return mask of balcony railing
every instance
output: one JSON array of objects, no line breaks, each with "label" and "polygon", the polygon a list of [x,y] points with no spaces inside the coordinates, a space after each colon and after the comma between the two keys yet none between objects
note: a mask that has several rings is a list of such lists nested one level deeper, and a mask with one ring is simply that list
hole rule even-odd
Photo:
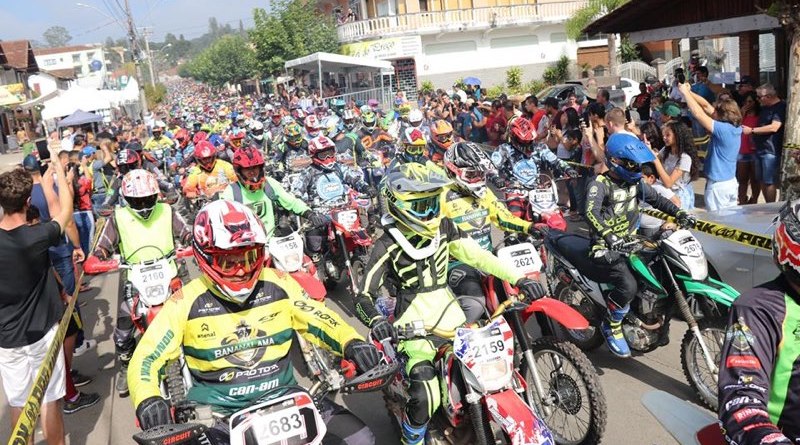
[{"label": "balcony railing", "polygon": [[338,37],[341,44],[371,38],[402,35],[409,33],[423,34],[474,29],[480,29],[543,22],[556,22],[568,19],[574,11],[586,5],[586,0],[578,1],[546,2],[531,4],[499,6],[480,8],[426,12],[374,18],[343,24],[338,27]]}]

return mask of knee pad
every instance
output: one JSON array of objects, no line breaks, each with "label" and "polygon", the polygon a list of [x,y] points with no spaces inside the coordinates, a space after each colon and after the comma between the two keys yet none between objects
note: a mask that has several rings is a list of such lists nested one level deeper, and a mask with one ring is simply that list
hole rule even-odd
[{"label": "knee pad", "polygon": [[413,366],[409,373],[410,386],[409,389],[409,399],[406,406],[406,415],[409,421],[412,425],[419,426],[427,424],[435,410],[438,409],[440,401],[439,389],[435,369],[430,361],[423,361]]}]

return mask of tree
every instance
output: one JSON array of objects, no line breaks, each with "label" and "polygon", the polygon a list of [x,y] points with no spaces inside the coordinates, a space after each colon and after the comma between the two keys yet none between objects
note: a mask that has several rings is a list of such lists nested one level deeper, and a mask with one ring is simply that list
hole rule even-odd
[{"label": "tree", "polygon": [[786,117],[781,175],[782,192],[781,197],[790,200],[798,199],[800,195],[800,169],[798,165],[800,161],[800,93],[800,70],[797,63],[800,58],[800,7],[795,0],[776,0],[772,5],[770,9],[765,12],[777,17],[790,39],[789,60],[790,66],[788,72],[790,76],[787,83],[787,91],[788,91]]},{"label": "tree", "polygon": [[[589,0],[587,4],[582,8],[575,11],[565,24],[567,33],[570,38],[575,40],[580,37],[587,26],[600,17],[627,3],[628,0]],[[616,55],[617,53],[615,35],[610,33],[607,38],[609,57],[608,67],[611,75],[616,75],[617,64]]]},{"label": "tree", "polygon": [[191,77],[197,80],[216,86],[222,86],[227,83],[236,83],[251,78],[256,72],[256,63],[255,54],[253,50],[244,39],[237,35],[226,35],[219,39],[189,62],[183,65],[178,73],[185,77]]},{"label": "tree", "polygon": [[67,29],[61,26],[52,26],[43,33],[43,37],[45,42],[47,46],[52,48],[57,47],[65,46],[72,40],[72,36],[70,34]]},{"label": "tree", "polygon": [[285,61],[304,56],[317,52],[338,52],[338,40],[335,25],[332,16],[319,14],[314,6],[307,0],[277,0],[272,3],[272,10],[269,14],[263,9],[257,7],[254,11],[254,17],[255,25],[249,36],[255,48],[260,71],[265,74],[274,74],[283,70]]}]

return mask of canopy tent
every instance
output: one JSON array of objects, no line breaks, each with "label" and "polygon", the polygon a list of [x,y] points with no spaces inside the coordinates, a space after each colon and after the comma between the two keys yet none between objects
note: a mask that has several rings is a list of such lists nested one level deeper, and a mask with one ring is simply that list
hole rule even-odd
[{"label": "canopy tent", "polygon": [[110,109],[112,107],[111,103],[104,93],[95,89],[80,87],[73,87],[68,90],[63,92],[57,97],[49,100],[44,103],[44,108],[42,114],[42,119],[52,119],[70,115],[78,110],[93,111]]},{"label": "canopy tent", "polygon": [[103,120],[103,116],[98,115],[93,113],[86,112],[79,109],[73,113],[69,116],[63,119],[58,123],[58,127],[79,126],[84,124],[100,122]]}]

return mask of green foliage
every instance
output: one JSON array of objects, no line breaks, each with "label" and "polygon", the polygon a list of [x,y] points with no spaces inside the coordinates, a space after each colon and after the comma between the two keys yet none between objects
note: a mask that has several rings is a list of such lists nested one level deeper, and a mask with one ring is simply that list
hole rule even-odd
[{"label": "green foliage", "polygon": [[149,83],[144,86],[146,101],[147,99],[148,109],[152,109],[157,105],[162,103],[165,99],[167,95],[167,91],[166,87],[162,83],[158,83],[153,87]]},{"label": "green foliage", "polygon": [[628,2],[628,0],[589,0],[587,4],[582,8],[575,11],[565,24],[568,37],[574,40],[581,36],[585,28],[601,16],[610,12]]},{"label": "green foliage", "polygon": [[67,29],[62,26],[52,26],[43,32],[43,36],[46,45],[51,48],[56,47],[66,46],[72,39],[72,37]]},{"label": "green foliage", "polygon": [[454,87],[456,87],[462,90],[466,90],[467,89],[467,85],[464,83],[463,78],[458,78],[454,83]]},{"label": "green foliage", "polygon": [[562,55],[558,61],[545,69],[542,76],[544,81],[547,85],[553,85],[562,83],[569,78],[569,74],[570,60],[566,55]]},{"label": "green foliage", "polygon": [[506,84],[510,94],[519,94],[523,87],[522,82],[522,69],[517,66],[511,66],[506,72],[506,79],[505,84]]},{"label": "green foliage", "polygon": [[525,89],[528,94],[535,94],[545,89],[548,85],[542,80],[538,80],[534,79],[527,83]]},{"label": "green foliage", "polygon": [[502,94],[507,92],[506,85],[503,83],[487,88],[486,93],[486,97],[494,99],[498,97]]},{"label": "green foliage", "polygon": [[621,39],[621,43],[618,49],[619,56],[622,63],[641,60],[639,48],[633,43],[631,41],[628,35],[624,34]]},{"label": "green foliage", "polygon": [[249,34],[250,40],[254,45],[258,63],[258,70],[264,74],[275,74],[283,70],[285,61],[304,56],[317,52],[338,52],[338,38],[332,15],[323,15],[317,12],[316,8],[306,0],[277,0],[271,3],[271,13],[267,13],[263,8],[254,9],[254,28]]},{"label": "green foliage", "polygon": [[435,90],[434,84],[429,80],[423,80],[420,86],[417,91],[421,94],[429,93],[433,93]]},{"label": "green foliage", "polygon": [[208,48],[180,68],[179,72],[180,76],[189,77],[216,86],[222,86],[226,83],[235,83],[252,77],[256,72],[257,65],[254,51],[244,39],[237,35],[225,35],[215,42]]}]

